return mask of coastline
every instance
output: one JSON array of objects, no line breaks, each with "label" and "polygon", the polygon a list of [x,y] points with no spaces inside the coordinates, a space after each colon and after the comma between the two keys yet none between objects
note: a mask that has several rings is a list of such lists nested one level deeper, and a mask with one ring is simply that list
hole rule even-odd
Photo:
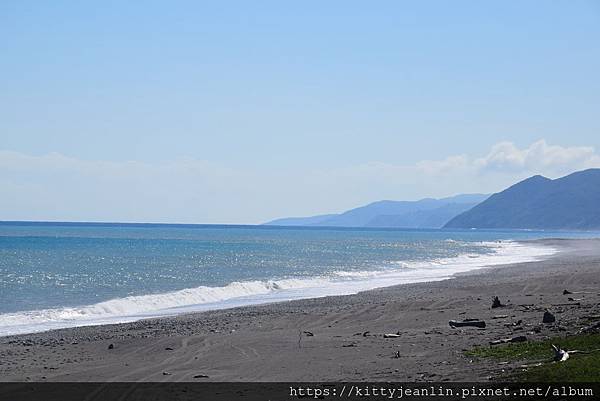
[{"label": "coastline", "polygon": [[[80,327],[0,338],[0,381],[324,381],[394,380],[399,381],[487,380],[511,366],[495,366],[465,357],[463,350],[514,334],[513,321],[524,320],[519,332],[532,340],[575,333],[583,325],[578,321],[581,314],[599,313],[600,239],[549,240],[535,240],[563,250],[542,261],[487,267],[456,275],[453,279],[401,285],[370,290],[358,294],[305,299],[150,319],[113,325]],[[485,330],[471,328],[453,329],[448,326],[448,319],[481,318],[489,324]],[[574,291],[590,291],[579,304],[570,306],[561,291],[566,287]],[[507,306],[500,312],[510,316],[504,319],[492,319],[500,311],[491,309],[491,298],[497,295]],[[558,316],[556,325],[542,325],[541,319],[546,307]],[[383,333],[400,333],[398,338],[383,338]],[[518,305],[534,305],[526,309]]]},{"label": "coastline", "polygon": [[[147,319],[169,317],[186,314],[287,301],[356,294],[361,292],[404,284],[445,280],[461,274],[484,268],[502,265],[540,260],[558,252],[554,247],[539,245],[536,241],[518,240],[485,240],[478,243],[479,251],[474,253],[464,250],[456,255],[429,259],[397,262],[400,267],[382,268],[373,267],[358,271],[350,269],[320,275],[233,281],[221,286],[202,286],[179,289],[171,291],[115,297],[95,303],[75,306],[64,306],[12,312],[0,314],[0,337],[22,334],[29,334],[67,328],[127,323]],[[444,242],[461,243],[447,238]],[[489,253],[480,251],[487,249]]]}]

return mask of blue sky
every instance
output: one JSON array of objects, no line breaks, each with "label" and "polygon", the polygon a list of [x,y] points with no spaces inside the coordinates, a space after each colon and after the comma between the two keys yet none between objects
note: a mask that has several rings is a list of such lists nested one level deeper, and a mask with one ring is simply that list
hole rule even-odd
[{"label": "blue sky", "polygon": [[600,92],[600,1],[519,1],[319,2],[185,2],[37,2],[5,1],[0,4],[0,138],[0,219],[99,220],[255,223],[281,216],[333,212],[382,198],[411,199],[465,192],[491,192],[535,172],[555,176],[598,164]]}]

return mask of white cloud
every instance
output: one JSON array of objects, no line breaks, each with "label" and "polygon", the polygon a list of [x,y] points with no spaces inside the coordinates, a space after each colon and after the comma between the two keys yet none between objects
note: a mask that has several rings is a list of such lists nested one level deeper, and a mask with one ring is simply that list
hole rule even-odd
[{"label": "white cloud", "polygon": [[540,140],[521,150],[510,142],[502,142],[494,145],[489,153],[484,157],[476,159],[474,163],[476,167],[483,171],[490,170],[504,172],[532,172],[550,175],[565,173],[580,169],[600,166],[600,157],[595,152],[594,148],[585,146],[573,147],[565,147],[554,145],[548,145],[545,140]]},{"label": "white cloud", "polygon": [[440,160],[426,160],[413,164],[371,162],[359,165],[310,171],[266,170],[232,168],[200,160],[182,159],[164,163],[150,163],[134,161],[87,161],[54,153],[41,156],[33,156],[16,152],[0,151],[0,220],[55,220],[136,221],[213,223],[257,223],[281,216],[336,212],[380,199],[416,199],[424,197],[439,197],[468,192],[496,192],[530,175],[541,174],[552,178],[589,167],[600,167],[600,157],[593,148],[582,146],[567,147],[552,145],[540,140],[522,149],[509,142],[497,143],[483,156],[456,155]]}]

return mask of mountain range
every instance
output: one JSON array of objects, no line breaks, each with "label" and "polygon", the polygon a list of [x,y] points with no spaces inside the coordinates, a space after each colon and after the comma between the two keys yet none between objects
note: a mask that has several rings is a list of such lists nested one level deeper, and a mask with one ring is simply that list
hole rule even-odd
[{"label": "mountain range", "polygon": [[397,201],[385,200],[371,203],[367,205],[349,210],[339,214],[330,214],[305,217],[282,218],[265,223],[266,225],[287,226],[318,226],[341,227],[387,227],[410,228],[441,228],[451,219],[461,213],[470,209],[486,199],[490,195],[476,194],[463,194],[451,197],[439,199],[428,198],[415,201]]},{"label": "mountain range", "polygon": [[554,180],[538,175],[531,177],[516,184],[501,192],[495,194],[479,204],[451,219],[444,227],[449,228],[477,228],[550,229],[577,229],[581,230],[600,229],[600,169],[589,169],[571,174]]},{"label": "mountain range", "polygon": [[515,184],[501,192],[492,195],[474,194],[465,194],[439,199],[428,198],[415,201],[379,201],[341,213],[302,217],[277,219],[264,224],[280,226],[376,227],[419,228],[542,229],[563,229],[586,230],[600,229],[600,169],[589,169],[551,180],[538,174]]}]

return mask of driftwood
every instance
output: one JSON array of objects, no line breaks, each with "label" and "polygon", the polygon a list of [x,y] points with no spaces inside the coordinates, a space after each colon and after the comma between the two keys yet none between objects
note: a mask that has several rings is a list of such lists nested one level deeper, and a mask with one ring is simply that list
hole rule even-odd
[{"label": "driftwood", "polygon": [[551,362],[558,363],[563,362],[569,359],[572,355],[577,354],[589,354],[600,351],[600,349],[590,350],[591,351],[571,350],[566,350],[559,347],[553,344],[551,346],[554,353],[554,358],[550,361],[544,361],[531,364],[522,365],[519,367],[524,368],[537,367],[541,366],[546,362]]},{"label": "driftwood", "polygon": [[593,294],[593,292],[587,291],[570,291],[566,289],[564,290],[563,291],[563,295],[581,294]]},{"label": "driftwood", "polygon": [[555,356],[554,357],[554,361],[561,362],[563,362],[570,358],[569,352],[558,347],[552,344],[552,347],[554,351]]},{"label": "driftwood", "polygon": [[496,315],[491,318],[493,319],[504,319],[509,317],[509,315]]},{"label": "driftwood", "polygon": [[466,319],[462,321],[450,320],[449,323],[450,327],[454,328],[461,327],[474,327],[483,328],[487,327],[485,322],[478,319]]},{"label": "driftwood", "polygon": [[520,307],[524,309],[524,311],[536,311],[543,310],[543,308],[535,305],[536,304],[519,304],[518,307]]},{"label": "driftwood", "polygon": [[571,302],[580,301],[584,300],[584,298],[576,298],[568,297],[568,301],[573,301]]},{"label": "driftwood", "polygon": [[521,368],[525,368],[525,369],[533,367],[538,367],[543,365],[543,362],[537,362],[539,363],[527,364],[520,365]]},{"label": "driftwood", "polygon": [[588,351],[576,350],[564,350],[554,345],[552,345],[555,354],[554,359],[554,361],[558,362],[562,362],[567,360],[568,359],[569,359],[572,354],[589,354],[600,351],[600,349],[596,349]]},{"label": "driftwood", "polygon": [[494,308],[504,307],[507,305],[502,304],[500,301],[498,296],[494,296],[491,307]]},{"label": "driftwood", "polygon": [[299,330],[298,333],[298,348],[301,349],[302,347],[301,343],[302,341],[302,335],[304,334],[309,337],[314,336],[314,335],[312,332],[308,331],[303,331]]},{"label": "driftwood", "polygon": [[386,334],[384,334],[383,337],[386,338],[399,338],[400,336],[400,334],[390,333]]},{"label": "driftwood", "polygon": [[517,336],[515,337],[490,341],[490,345],[497,345],[507,343],[527,342],[527,339],[525,336]]},{"label": "driftwood", "polygon": [[590,333],[598,331],[600,331],[600,322],[598,322],[596,323],[591,325],[587,327],[580,329],[579,332],[581,334],[586,333]]}]

